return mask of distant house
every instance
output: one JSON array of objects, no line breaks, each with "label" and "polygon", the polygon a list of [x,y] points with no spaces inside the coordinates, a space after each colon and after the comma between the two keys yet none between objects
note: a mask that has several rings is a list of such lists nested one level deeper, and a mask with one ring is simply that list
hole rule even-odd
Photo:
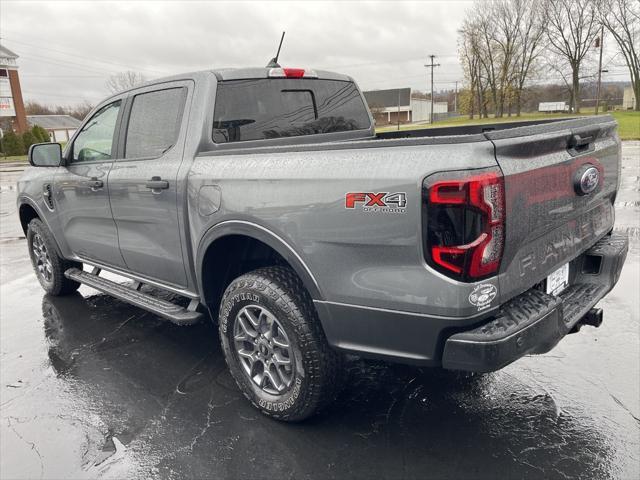
[{"label": "distant house", "polygon": [[[398,122],[402,123],[426,121],[430,121],[431,105],[431,100],[416,98],[412,95],[411,88],[395,88],[397,89],[376,90],[363,92],[368,105],[378,125],[387,123],[394,124]],[[448,110],[448,102],[434,102],[434,114],[439,113],[446,113]]]},{"label": "distant house", "polygon": [[629,109],[634,109],[635,107],[635,93],[632,87],[630,86],[631,87],[627,87],[624,89],[623,98],[623,106],[622,108],[626,110]]},{"label": "distant house", "polygon": [[69,115],[27,115],[27,121],[31,127],[38,125],[48,131],[51,137],[51,140],[57,142],[67,142],[79,127],[81,122],[75,118]]}]

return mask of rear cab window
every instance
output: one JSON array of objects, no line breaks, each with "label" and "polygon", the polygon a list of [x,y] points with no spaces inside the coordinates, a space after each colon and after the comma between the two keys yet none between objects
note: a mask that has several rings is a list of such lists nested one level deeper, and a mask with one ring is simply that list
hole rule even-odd
[{"label": "rear cab window", "polygon": [[135,96],[132,105],[127,128],[125,148],[125,159],[157,158],[173,147],[179,135],[181,119],[186,97],[186,88],[179,87],[143,93]]},{"label": "rear cab window", "polygon": [[370,119],[360,93],[354,83],[349,81],[314,79],[268,79],[233,80],[218,82],[214,116],[212,138],[215,143],[222,143],[279,138],[370,129]]}]

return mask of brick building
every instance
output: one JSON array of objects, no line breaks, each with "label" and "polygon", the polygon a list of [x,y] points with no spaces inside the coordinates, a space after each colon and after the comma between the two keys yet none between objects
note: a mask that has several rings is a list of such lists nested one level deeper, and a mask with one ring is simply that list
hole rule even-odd
[{"label": "brick building", "polygon": [[17,55],[5,47],[0,44],[0,128],[4,130],[11,129],[19,133],[23,133],[29,128],[26,117],[18,73]]}]

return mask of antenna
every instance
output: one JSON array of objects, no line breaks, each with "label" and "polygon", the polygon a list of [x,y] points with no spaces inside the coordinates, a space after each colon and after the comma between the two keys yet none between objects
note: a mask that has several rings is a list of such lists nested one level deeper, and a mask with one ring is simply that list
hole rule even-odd
[{"label": "antenna", "polygon": [[279,68],[280,66],[278,63],[278,59],[279,55],[282,45],[285,34],[285,31],[283,31],[282,34],[277,52],[275,57],[270,60],[266,67],[269,68]]}]

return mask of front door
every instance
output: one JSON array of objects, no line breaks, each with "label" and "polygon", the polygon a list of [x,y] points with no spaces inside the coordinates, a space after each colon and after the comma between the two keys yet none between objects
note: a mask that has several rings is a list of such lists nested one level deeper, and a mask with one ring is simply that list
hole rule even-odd
[{"label": "front door", "polygon": [[81,258],[119,267],[124,267],[125,263],[118,247],[117,229],[111,211],[108,193],[108,178],[117,149],[117,127],[120,121],[123,102],[119,100],[102,107],[84,124],[67,153],[66,166],[59,169],[54,179],[54,199],[65,241],[73,253]]},{"label": "front door", "polygon": [[178,173],[182,160],[185,128],[180,128],[188,113],[186,107],[190,85],[188,81],[143,88],[132,95],[121,131],[124,137],[120,142],[124,149],[124,157],[114,163],[109,178],[109,187],[112,211],[117,227],[120,250],[129,270],[146,277],[179,286],[186,286],[187,278],[183,260],[177,201],[178,183]]}]

